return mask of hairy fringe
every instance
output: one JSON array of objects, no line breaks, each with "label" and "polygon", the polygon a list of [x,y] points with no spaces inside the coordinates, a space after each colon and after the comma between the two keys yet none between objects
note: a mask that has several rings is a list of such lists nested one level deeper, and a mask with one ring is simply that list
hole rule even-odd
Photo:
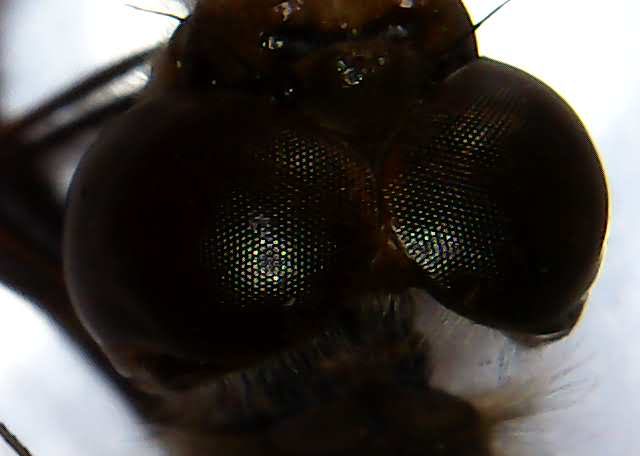
[{"label": "hairy fringe", "polygon": [[582,364],[581,362],[553,374],[548,374],[522,382],[509,384],[483,395],[478,395],[470,400],[488,425],[493,430],[492,449],[494,456],[541,456],[561,454],[579,454],[571,450],[572,442],[568,436],[570,432],[563,414],[579,404],[582,399],[595,389],[595,382],[587,380],[567,380]]},{"label": "hairy fringe", "polygon": [[[591,380],[576,378],[577,368],[584,364],[584,360],[571,366],[557,369],[551,368],[538,376],[533,371],[527,378],[520,380],[508,378],[497,386],[478,391],[466,393],[458,387],[449,396],[465,402],[477,413],[479,423],[478,427],[486,437],[491,456],[549,456],[557,454],[579,454],[571,450],[567,423],[562,414],[581,401],[595,386]],[[335,349],[331,355],[316,362],[315,372],[332,379],[342,388],[339,396],[347,400],[352,394],[343,391],[356,392],[381,387],[381,395],[386,387],[412,389],[427,395],[447,390],[446,384],[430,385],[430,357],[431,343],[419,333],[409,332],[402,337],[391,339],[373,348],[369,340],[362,351],[336,336],[331,336]],[[216,454],[222,456],[280,456],[284,454],[274,449],[269,431],[234,433],[219,427],[207,430],[202,424],[216,422],[213,397],[220,397],[220,382],[213,382],[188,391],[164,396],[165,419],[160,412],[153,428],[157,437],[168,449],[170,454],[178,456],[198,456],[206,454]],[[398,383],[397,370],[398,360],[415,359],[416,354],[423,354],[428,364],[414,371],[424,371],[424,386],[419,385],[420,379],[415,376],[404,386]],[[385,332],[398,327],[410,313],[397,311],[394,316],[383,318]],[[376,317],[385,313],[378,310],[369,314],[363,313],[363,321],[370,321],[371,327],[377,326]],[[240,384],[237,373],[232,375],[236,378],[228,380],[234,398],[242,398],[243,394],[232,387]],[[395,308],[399,299],[387,299],[376,304],[382,308]],[[444,332],[438,334],[445,339],[456,338],[457,331],[445,326]],[[414,307],[413,297],[405,296],[403,308]],[[472,344],[484,336],[478,327],[478,334],[468,341]],[[424,422],[431,426],[429,411],[425,411]],[[467,435],[467,429],[459,429],[461,435]],[[267,399],[266,409],[274,406]],[[450,456],[458,456],[458,453],[441,453]],[[335,420],[339,421],[343,418],[337,413]],[[225,422],[222,415],[218,421]],[[277,367],[282,361],[275,361]]]},{"label": "hairy fringe", "polygon": [[[567,423],[562,421],[562,414],[575,405],[592,390],[593,385],[587,381],[567,381],[567,377],[573,373],[575,366],[552,375],[547,375],[524,382],[509,384],[492,391],[465,399],[477,412],[489,437],[490,456],[550,456],[558,454],[579,454],[572,451],[567,434]],[[234,433],[217,432],[208,434],[202,430],[182,426],[174,427],[169,424],[155,427],[158,437],[169,450],[169,454],[183,456],[199,456],[205,454],[217,454],[223,456],[278,456],[282,454],[272,449],[267,433],[244,434],[240,437]],[[181,404],[181,409],[188,414],[189,410],[202,409],[202,404],[206,402],[207,391],[202,390],[198,395]],[[363,368],[359,367],[342,374],[351,378],[350,382],[357,384],[364,378],[356,373]],[[553,429],[554,420],[564,425],[563,429]],[[558,436],[561,440],[562,448],[558,444]]]}]

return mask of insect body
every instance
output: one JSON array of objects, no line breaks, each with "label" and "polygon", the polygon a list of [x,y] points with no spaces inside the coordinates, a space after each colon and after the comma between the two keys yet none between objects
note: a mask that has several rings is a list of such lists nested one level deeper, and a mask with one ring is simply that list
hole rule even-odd
[{"label": "insect body", "polygon": [[[564,336],[576,323],[600,263],[608,212],[605,180],[596,153],[580,121],[564,101],[536,79],[512,67],[478,56],[471,22],[459,0],[242,1],[200,1],[156,59],[151,83],[138,104],[107,128],[79,164],[71,187],[65,224],[64,263],[66,282],[76,311],[120,373],[146,392],[164,398],[158,415],[171,414],[177,434],[193,454],[216,449],[231,454],[294,454],[345,454],[361,449],[375,454],[397,449],[404,454],[488,454],[492,424],[470,405],[429,386],[429,364],[413,325],[415,306],[407,291],[419,287],[450,309],[477,322],[520,335]],[[312,434],[335,416],[341,417],[324,438]],[[317,443],[308,448],[295,440],[301,433]],[[190,413],[175,412],[188,401],[195,406]]]}]

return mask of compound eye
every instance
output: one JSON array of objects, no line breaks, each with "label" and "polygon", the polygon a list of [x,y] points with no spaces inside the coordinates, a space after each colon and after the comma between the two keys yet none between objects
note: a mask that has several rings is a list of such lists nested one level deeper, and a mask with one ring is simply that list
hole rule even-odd
[{"label": "compound eye", "polygon": [[322,322],[338,310],[361,258],[367,258],[367,233],[375,222],[372,173],[367,165],[341,141],[260,99],[218,93],[210,98],[170,95],[143,103],[112,126],[84,158],[73,181],[66,222],[65,245],[66,277],[74,303],[87,326],[104,346],[140,346],[152,353],[207,365],[207,370],[230,370],[284,348],[322,328]]},{"label": "compound eye", "polygon": [[605,178],[595,150],[581,122],[564,101],[536,79],[512,67],[486,59],[479,59],[448,78],[430,99],[416,106],[391,148],[385,167],[383,193],[395,232],[409,255],[423,271],[425,288],[449,308],[480,323],[536,335],[566,332],[575,324],[599,267],[607,225],[608,199]]},{"label": "compound eye", "polygon": [[228,187],[211,210],[212,222],[202,244],[203,263],[218,280],[216,287],[220,302],[240,307],[303,306],[311,305],[325,289],[339,285],[325,279],[342,266],[337,260],[348,251],[351,255],[354,240],[374,222],[373,177],[368,167],[341,144],[304,129],[283,127],[272,136],[260,140],[260,145],[248,148],[247,158],[261,169],[252,184],[242,180]]}]

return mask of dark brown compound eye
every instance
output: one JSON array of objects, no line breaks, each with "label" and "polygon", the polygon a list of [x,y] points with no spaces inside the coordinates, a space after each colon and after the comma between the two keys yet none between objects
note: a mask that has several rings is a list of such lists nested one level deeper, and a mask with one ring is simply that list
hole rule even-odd
[{"label": "dark brown compound eye", "polygon": [[365,162],[329,132],[309,125],[267,101],[235,95],[217,94],[209,99],[177,93],[143,103],[108,129],[82,162],[75,177],[67,211],[65,252],[67,284],[83,320],[106,347],[140,346],[144,350],[208,364],[209,370],[228,370],[294,344],[303,337],[322,329],[322,321],[332,317],[349,292],[362,257],[368,257],[373,240],[361,234],[373,231],[376,215],[372,174]]},{"label": "dark brown compound eye", "polygon": [[582,124],[568,105],[540,81],[510,66],[486,59],[479,59],[448,78],[429,96],[416,105],[391,143],[385,167],[383,194],[394,231],[407,253],[423,270],[426,289],[448,307],[479,322],[528,334],[561,334],[572,328],[579,316],[600,264],[608,217],[608,199],[605,177],[596,152]]}]

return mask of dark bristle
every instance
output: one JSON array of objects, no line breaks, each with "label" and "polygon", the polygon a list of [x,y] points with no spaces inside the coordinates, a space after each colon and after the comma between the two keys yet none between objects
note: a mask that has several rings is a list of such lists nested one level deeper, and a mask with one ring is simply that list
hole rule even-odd
[{"label": "dark bristle", "polygon": [[472,31],[472,33],[476,31],[487,21],[504,7],[513,0],[505,0],[503,3],[498,6],[481,20],[473,26]]},{"label": "dark bristle", "polygon": [[182,23],[187,19],[170,13],[153,10],[148,9],[131,4],[126,4],[126,6],[136,10],[157,15],[174,19]]},{"label": "dark bristle", "polygon": [[473,25],[471,29],[455,41],[451,48],[444,54],[454,52],[457,48],[463,45],[469,37],[473,36],[478,29],[483,25],[492,17],[513,0],[506,0],[498,6],[477,23]]}]

